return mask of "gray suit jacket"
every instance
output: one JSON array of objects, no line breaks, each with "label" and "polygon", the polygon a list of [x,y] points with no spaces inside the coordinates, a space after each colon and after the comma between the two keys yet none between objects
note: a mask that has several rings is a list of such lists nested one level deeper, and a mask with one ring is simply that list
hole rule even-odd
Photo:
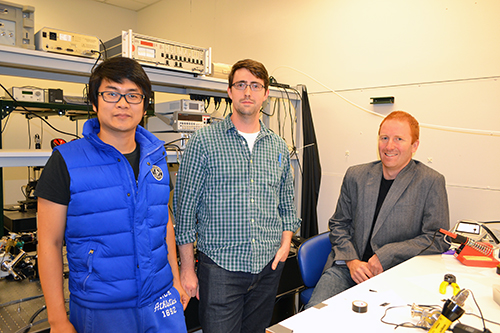
[{"label": "gray suit jacket", "polygon": [[[435,231],[440,228],[449,229],[449,212],[447,195],[444,176],[416,160],[411,160],[407,166],[400,172],[394,181],[382,205],[374,227],[372,238],[368,239],[375,211],[382,175],[382,165],[380,161],[350,167],[346,172],[335,212],[329,222],[332,251],[329,256],[325,269],[330,268],[335,260],[344,260],[361,259],[369,240],[384,269],[384,271],[418,254],[431,244]],[[443,235],[438,232],[431,247],[423,253],[432,254],[441,253],[449,247],[443,240]]]}]

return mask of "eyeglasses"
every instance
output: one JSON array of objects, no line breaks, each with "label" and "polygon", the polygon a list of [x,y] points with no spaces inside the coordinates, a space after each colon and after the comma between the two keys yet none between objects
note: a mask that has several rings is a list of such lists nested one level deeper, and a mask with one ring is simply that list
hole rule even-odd
[{"label": "eyeglasses", "polygon": [[249,86],[252,91],[261,91],[264,87],[265,86],[261,84],[256,82],[252,82],[248,84],[246,82],[242,81],[231,84],[233,87],[238,90],[247,90],[245,89]]},{"label": "eyeglasses", "polygon": [[102,96],[103,100],[106,102],[112,103],[116,103],[121,100],[122,97],[124,97],[126,101],[130,104],[140,104],[143,100],[145,97],[145,95],[137,93],[133,93],[121,94],[116,92],[110,91],[105,91],[101,92],[98,92],[98,95]]}]

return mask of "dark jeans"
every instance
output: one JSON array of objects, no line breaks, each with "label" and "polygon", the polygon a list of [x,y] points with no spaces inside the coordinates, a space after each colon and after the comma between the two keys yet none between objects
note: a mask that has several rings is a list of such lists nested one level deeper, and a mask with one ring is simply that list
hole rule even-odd
[{"label": "dark jeans", "polygon": [[272,261],[258,274],[239,272],[231,272],[220,267],[204,254],[199,252],[198,272],[200,301],[199,306],[199,318],[204,333],[238,333],[243,332],[254,333],[265,332],[271,321],[279,281],[285,262],[280,262],[275,271],[271,267]]}]

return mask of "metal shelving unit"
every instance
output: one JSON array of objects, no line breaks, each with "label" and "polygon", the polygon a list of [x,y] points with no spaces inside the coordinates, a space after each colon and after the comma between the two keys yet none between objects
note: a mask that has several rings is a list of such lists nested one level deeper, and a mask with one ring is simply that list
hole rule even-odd
[{"label": "metal shelving unit", "polygon": [[93,112],[91,106],[83,105],[78,105],[58,103],[25,102],[21,101],[16,101],[8,99],[0,99],[0,108],[3,119],[12,112],[17,111],[27,115],[29,118],[29,113],[32,112],[42,116],[63,115],[72,120],[83,119],[88,119],[89,112]]},{"label": "metal shelving unit", "polygon": [[[0,45],[0,75],[20,77],[86,84],[95,63],[95,59],[71,56]],[[186,73],[151,67],[143,66],[152,83],[153,92],[159,92],[186,95],[194,94],[227,98],[227,81],[222,79],[193,75]],[[0,134],[0,200],[3,209],[3,167],[32,166],[43,166],[52,153],[48,150],[2,150],[2,138]],[[20,316],[34,312],[32,308],[23,309],[27,306],[36,306],[28,302],[22,302],[23,307],[17,304],[3,307],[0,313],[0,317],[5,315],[12,319],[12,327],[18,328],[13,321],[25,322],[27,318]],[[61,108],[61,105],[48,105],[44,103],[44,105],[24,105],[25,107],[34,108],[43,115],[60,114],[58,110],[71,110],[76,112],[67,112],[67,116],[78,116],[79,112],[87,113],[87,106]],[[293,103],[298,114],[300,114],[301,103],[299,94],[292,89],[285,90],[282,88],[270,87],[270,97],[279,98],[289,98]],[[6,104],[8,109],[14,107],[11,100],[0,100],[2,113]],[[177,162],[177,154],[173,152],[167,152],[169,162],[173,163]],[[0,238],[3,234],[3,211],[0,215]],[[36,289],[29,294],[42,294],[37,285],[33,285]],[[43,299],[37,298],[33,303],[39,301],[43,304]],[[299,142],[300,135],[297,130],[297,142]],[[16,312],[17,317],[13,318],[12,312]],[[5,288],[7,281],[1,281]],[[39,318],[42,322],[46,315]],[[298,185],[302,181],[298,178]],[[13,298],[20,298],[23,296],[16,296]],[[15,285],[22,286],[21,282]],[[302,121],[298,119],[298,125]]]},{"label": "metal shelving unit", "polygon": [[[3,45],[0,45],[0,75],[41,79],[86,84],[96,60],[88,58],[52,53],[36,50],[31,50]],[[147,66],[143,66],[152,83],[153,91],[160,92],[187,95],[193,94],[222,97],[227,97],[227,80],[202,76]],[[44,165],[51,153],[32,150],[19,152],[7,151],[2,150],[2,139],[0,134],[0,200],[3,204],[3,183],[2,166],[27,166]],[[286,95],[283,88],[270,87],[270,97],[281,98],[285,95],[295,103],[298,114],[300,114],[300,97],[293,89],[288,89]],[[0,214],[0,237],[3,232],[3,214]],[[175,153],[169,156],[169,161],[176,162]],[[54,109],[49,110],[56,110],[60,106],[56,105]],[[6,99],[1,103],[8,103]]]},{"label": "metal shelving unit", "polygon": [[[88,83],[88,78],[96,59],[94,59],[51,53],[35,50],[30,50],[2,45],[0,45],[0,75],[8,75],[77,83]],[[178,94],[195,94],[215,96],[227,96],[227,80],[201,76],[154,67],[143,66],[152,83],[153,91]],[[270,87],[270,97],[282,97],[283,89]],[[288,90],[289,98],[297,100],[300,98],[293,90]]]}]

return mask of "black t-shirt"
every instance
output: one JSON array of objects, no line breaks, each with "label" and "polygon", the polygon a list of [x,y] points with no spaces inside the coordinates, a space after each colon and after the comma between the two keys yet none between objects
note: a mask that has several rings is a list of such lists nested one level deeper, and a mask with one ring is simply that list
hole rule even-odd
[{"label": "black t-shirt", "polygon": [[380,185],[379,193],[377,201],[376,208],[374,216],[372,223],[367,245],[365,251],[361,260],[366,262],[375,254],[371,246],[371,240],[374,228],[374,226],[382,205],[392,185],[394,180],[386,180],[382,175],[382,179]]},{"label": "black t-shirt", "polygon": [[[35,196],[40,197],[53,202],[68,206],[70,199],[70,176],[65,162],[59,151],[55,150],[52,154],[44,168],[36,187]],[[126,157],[133,169],[136,180],[139,172],[140,150],[140,146],[137,144],[135,149],[132,153],[123,155]]]}]

